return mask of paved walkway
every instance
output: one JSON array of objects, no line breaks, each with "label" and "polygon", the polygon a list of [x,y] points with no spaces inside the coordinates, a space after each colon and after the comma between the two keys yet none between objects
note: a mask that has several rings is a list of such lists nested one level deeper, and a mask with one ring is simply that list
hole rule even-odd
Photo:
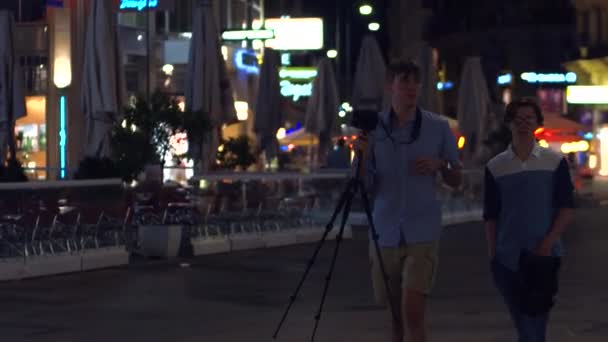
[{"label": "paved walkway", "polygon": [[[307,245],[196,258],[188,268],[173,262],[136,263],[126,268],[0,284],[0,340],[4,341],[169,342],[203,342],[271,341],[272,332],[293,289],[305,268],[313,247]],[[503,342],[514,341],[505,311],[490,282],[481,224],[466,224],[447,228],[442,248],[440,276],[432,299],[430,324],[433,342]],[[608,230],[605,225],[608,213],[594,209],[579,211],[576,226],[567,235],[568,257],[565,261],[561,297],[552,320],[549,342],[608,342],[608,274],[604,265],[608,257]],[[347,341],[352,342],[385,341],[386,313],[372,303],[365,236],[363,232],[353,241],[346,241],[341,252],[316,341]],[[279,341],[295,342],[308,341],[333,243],[328,243],[311,274],[279,337]]]}]

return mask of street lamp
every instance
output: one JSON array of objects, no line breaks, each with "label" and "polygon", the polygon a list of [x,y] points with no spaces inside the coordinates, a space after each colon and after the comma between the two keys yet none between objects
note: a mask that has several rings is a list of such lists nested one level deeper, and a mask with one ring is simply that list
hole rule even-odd
[{"label": "street lamp", "polygon": [[359,10],[360,14],[364,16],[368,16],[372,14],[373,10],[372,6],[366,4],[361,6],[360,5]]},{"label": "street lamp", "polygon": [[369,30],[374,32],[379,30],[380,28],[380,24],[376,22],[373,22],[369,24],[368,27]]}]

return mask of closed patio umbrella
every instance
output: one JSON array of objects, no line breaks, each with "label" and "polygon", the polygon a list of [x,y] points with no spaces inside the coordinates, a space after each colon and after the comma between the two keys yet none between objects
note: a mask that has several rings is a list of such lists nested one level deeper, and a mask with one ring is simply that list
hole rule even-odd
[{"label": "closed patio umbrella", "polygon": [[125,103],[125,81],[122,63],[122,56],[119,44],[116,14],[111,8],[111,2],[104,0],[93,0],[86,34],[83,70],[82,93],[82,109],[86,117],[87,143],[85,149],[86,155],[97,157],[108,157],[110,153],[110,143],[112,126],[118,120]]},{"label": "closed patio umbrella", "polygon": [[230,123],[237,119],[231,85],[228,76],[226,65],[221,53],[218,31],[214,20],[212,4],[209,0],[200,0],[194,9],[193,18],[193,26],[188,66],[188,75],[185,96],[186,107],[188,111],[197,112],[210,118],[213,126],[208,139],[196,139],[190,136],[189,143],[189,154],[195,159],[197,166],[197,173],[208,172],[215,162],[220,139],[220,131],[223,124]]},{"label": "closed patio umbrella", "polygon": [[25,101],[21,70],[17,59],[15,55],[14,36],[14,20],[11,12],[7,11],[0,11],[0,163],[4,163],[7,153],[7,147],[10,152],[11,159],[16,159],[16,151],[14,131],[15,121],[20,118],[26,115]]}]

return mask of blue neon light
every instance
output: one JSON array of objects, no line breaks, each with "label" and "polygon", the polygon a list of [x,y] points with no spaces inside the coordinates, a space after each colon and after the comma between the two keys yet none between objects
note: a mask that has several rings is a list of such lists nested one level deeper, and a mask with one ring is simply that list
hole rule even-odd
[{"label": "blue neon light", "polygon": [[444,90],[452,89],[454,86],[453,82],[449,81],[445,82],[438,82],[437,85],[437,90],[441,91]]},{"label": "blue neon light", "polygon": [[288,135],[297,131],[301,129],[302,128],[302,124],[299,122],[297,122],[295,127],[289,128],[291,129],[286,130],[286,135]]},{"label": "blue neon light", "polygon": [[498,76],[498,80],[497,81],[499,85],[511,84],[513,78],[511,74],[506,74]]},{"label": "blue neon light", "polygon": [[594,135],[592,132],[588,132],[584,134],[583,137],[584,139],[589,140],[593,139]]},{"label": "blue neon light", "polygon": [[576,83],[577,79],[577,75],[573,72],[569,72],[565,74],[561,73],[544,73],[526,72],[521,74],[521,78],[529,83]]},{"label": "blue neon light", "polygon": [[[250,51],[246,50],[238,50],[235,54],[235,58],[234,60],[236,68],[240,70],[244,71],[249,74],[259,74],[259,68],[257,64],[257,56]],[[252,63],[245,63],[250,62]]]},{"label": "blue neon light", "polygon": [[61,95],[60,100],[60,126],[59,135],[60,157],[60,177],[65,180],[66,172],[66,145],[67,141],[66,120],[66,97]]},{"label": "blue neon light", "polygon": [[287,152],[289,151],[289,147],[284,145],[281,145],[280,149],[282,150],[280,151]]},{"label": "blue neon light", "polygon": [[121,10],[134,9],[138,11],[142,11],[146,8],[154,8],[158,7],[158,0],[121,0],[119,9],[120,8]]}]

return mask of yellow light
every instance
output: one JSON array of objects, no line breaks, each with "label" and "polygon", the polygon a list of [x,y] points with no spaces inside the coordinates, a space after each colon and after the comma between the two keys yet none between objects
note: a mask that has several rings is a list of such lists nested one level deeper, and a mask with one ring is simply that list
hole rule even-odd
[{"label": "yellow light", "polygon": [[338,54],[337,50],[333,49],[332,50],[328,50],[327,53],[327,57],[331,59],[337,58]]},{"label": "yellow light", "polygon": [[69,86],[72,80],[71,59],[71,30],[70,25],[71,21],[70,14],[70,10],[66,8],[54,8],[52,11],[54,18],[53,22],[54,24],[50,34],[54,43],[52,45],[52,53],[54,57],[52,66],[53,70],[53,83],[58,88],[65,88]]},{"label": "yellow light", "polygon": [[539,146],[543,147],[544,148],[549,148],[549,145],[547,141],[543,139],[544,140],[541,140],[538,142]]},{"label": "yellow light", "polygon": [[284,128],[280,128],[277,130],[276,137],[277,139],[281,140],[285,138],[286,136],[286,129]]},{"label": "yellow light", "polygon": [[598,137],[600,140],[600,167],[599,174],[602,176],[608,176],[608,128],[602,128]]},{"label": "yellow light", "polygon": [[596,168],[598,164],[598,160],[596,155],[593,154],[589,156],[589,162],[588,164],[590,169],[594,169]]},{"label": "yellow light", "polygon": [[340,111],[338,115],[339,115],[340,118],[344,118],[346,116],[346,112],[344,111]]},{"label": "yellow light", "polygon": [[246,121],[248,118],[248,112],[249,108],[248,107],[248,103],[244,101],[235,101],[234,105],[236,110],[237,117],[239,121]]},{"label": "yellow light", "polygon": [[376,22],[373,22],[368,25],[368,29],[371,31],[375,31],[374,32],[379,30],[380,28],[380,24]]},{"label": "yellow light", "polygon": [[224,145],[222,144],[223,145],[219,145],[218,148],[218,152],[223,152],[224,150]]},{"label": "yellow light", "polygon": [[461,136],[458,140],[458,147],[459,149],[463,149],[465,145],[466,141],[466,140],[464,136]]},{"label": "yellow light", "polygon": [[361,5],[359,9],[360,14],[365,16],[370,15],[373,13],[373,9],[372,6],[368,5]]},{"label": "yellow light", "polygon": [[227,46],[223,45],[222,47],[221,45],[221,53],[225,62],[226,61],[228,60],[228,50]]},{"label": "yellow light", "polygon": [[608,104],[608,86],[568,86],[566,92],[566,98],[568,103],[575,104]]},{"label": "yellow light", "polygon": [[57,88],[64,88],[68,87],[71,83],[72,78],[71,71],[71,64],[69,59],[65,57],[60,57],[55,59],[54,66],[55,67],[53,81]]},{"label": "yellow light", "polygon": [[162,68],[162,70],[165,74],[169,76],[172,75],[174,70],[174,66],[171,64],[165,64]]},{"label": "yellow light", "polygon": [[590,146],[588,142],[584,140],[580,140],[582,141],[567,143],[563,143],[561,146],[561,150],[564,154],[588,151]]}]

